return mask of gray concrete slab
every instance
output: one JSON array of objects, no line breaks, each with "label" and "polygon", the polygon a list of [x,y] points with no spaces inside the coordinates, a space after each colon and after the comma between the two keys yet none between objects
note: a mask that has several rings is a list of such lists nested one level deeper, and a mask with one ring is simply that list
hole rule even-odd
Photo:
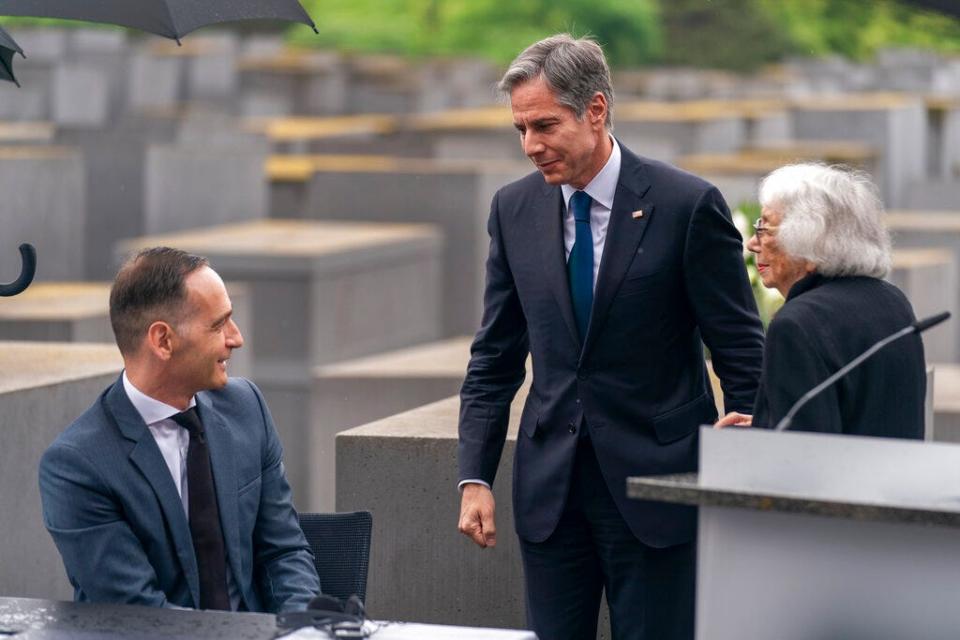
[{"label": "gray concrete slab", "polygon": [[42,521],[37,476],[39,459],[45,449],[64,428],[92,404],[107,385],[119,374],[122,364],[116,347],[104,345],[18,342],[0,342],[0,368],[4,373],[0,383],[0,486],[4,487],[0,495],[0,535],[5,543],[0,559],[0,595],[70,600],[73,595],[58,552]]},{"label": "gray concrete slab", "polygon": [[240,115],[247,116],[287,115],[297,114],[336,115],[344,113],[346,96],[346,75],[340,56],[333,52],[267,48],[266,50],[245,50],[239,61],[241,102]]},{"label": "gray concrete slab", "polygon": [[337,511],[365,509],[373,512],[373,530],[367,600],[369,613],[379,618],[496,627],[524,628],[525,624],[522,565],[512,519],[512,469],[517,427],[526,389],[519,392],[511,412],[511,426],[494,486],[498,537],[496,548],[482,551],[456,530],[460,499],[457,489],[457,419],[460,399],[454,397],[340,433],[336,438],[337,476]]},{"label": "gray concrete slab", "polygon": [[56,65],[53,76],[51,119],[59,125],[100,128],[106,125],[111,114],[111,77],[105,69],[83,62],[65,61]]},{"label": "gray concrete slab", "polygon": [[64,147],[19,146],[15,147],[0,147],[0,220],[3,227],[4,248],[0,251],[0,271],[15,275],[19,273],[19,254],[15,251],[20,242],[29,242],[36,247],[38,254],[36,277],[38,281],[77,279],[83,273],[85,254],[83,239],[87,216],[85,193],[83,159],[77,150]]},{"label": "gray concrete slab", "polygon": [[312,367],[434,340],[440,336],[440,274],[442,235],[432,227],[426,225],[268,220],[206,228],[189,232],[142,237],[119,245],[120,252],[163,244],[205,255],[227,282],[246,282],[250,289],[253,307],[252,328],[254,338],[243,347],[253,358],[253,378],[261,386],[274,415],[287,454],[286,463],[296,500],[308,495],[309,459],[307,451],[309,400]]},{"label": "gray concrete slab", "polygon": [[934,377],[934,430],[933,439],[937,441],[960,443],[960,365],[939,364],[935,366]]},{"label": "gray concrete slab", "polygon": [[277,188],[272,215],[303,217],[309,219],[431,223],[442,229],[445,237],[443,265],[443,335],[472,334],[478,328],[482,309],[484,268],[489,242],[486,230],[492,198],[497,189],[529,173],[533,169],[529,164],[511,163],[485,163],[375,157],[312,156],[303,160],[311,164],[312,174],[304,189],[302,206],[295,202],[293,172],[273,183]]},{"label": "gray concrete slab", "polygon": [[268,153],[267,141],[237,136],[236,140],[225,137],[218,139],[197,137],[174,144],[152,144],[146,150],[144,170],[143,232],[149,234],[167,232],[267,217],[268,191],[263,169]]},{"label": "gray concrete slab", "polygon": [[907,189],[904,205],[904,209],[919,212],[935,210],[960,212],[960,177],[953,179],[925,179],[912,182]]},{"label": "gray concrete slab", "polygon": [[138,49],[132,54],[129,64],[128,71],[126,104],[128,109],[135,111],[150,109],[169,109],[179,104],[182,98],[181,90],[184,83],[184,67],[181,59],[167,56],[157,56],[148,49]]},{"label": "gray concrete slab", "polygon": [[944,181],[960,181],[960,96],[952,97],[935,97],[926,99],[928,160],[927,173],[929,179]]},{"label": "gray concrete slab", "polygon": [[[923,318],[945,311],[950,311],[955,319],[960,311],[960,288],[957,277],[957,266],[952,252],[945,249],[895,249],[893,253],[893,268],[888,280],[900,288],[908,298],[917,317]],[[922,335],[927,363],[960,362],[960,344],[957,331],[948,322],[926,332]]]},{"label": "gray concrete slab", "polygon": [[661,154],[658,159],[672,162],[677,156],[701,153],[728,153],[738,150],[748,143],[748,123],[743,111],[719,101],[707,101],[672,103],[665,102],[643,101],[619,105],[614,112],[615,122],[615,133],[622,142],[637,153],[650,155],[643,150],[651,145],[656,145]]},{"label": "gray concrete slab", "polygon": [[838,140],[862,142],[872,146],[878,151],[878,167],[874,177],[883,196],[886,206],[892,208],[904,206],[908,184],[925,176],[927,160],[926,109],[921,98],[903,94],[849,94],[823,97],[795,102],[793,106],[793,131],[797,139]]},{"label": "gray concrete slab", "polygon": [[399,413],[455,395],[459,392],[469,359],[470,338],[463,336],[321,367],[314,368],[309,436],[310,476],[309,502],[304,507],[311,511],[335,511],[335,435],[341,431]]},{"label": "gray concrete slab", "polygon": [[154,142],[172,142],[176,133],[179,117],[174,114],[127,117],[106,131],[77,128],[58,130],[57,142],[77,146],[83,157],[84,183],[87,215],[87,224],[79,230],[86,256],[82,269],[73,276],[99,280],[111,279],[115,272],[112,250],[114,243],[120,239],[135,237],[145,232],[145,184],[147,151]]},{"label": "gray concrete slab", "polygon": [[[933,211],[915,212],[892,211],[887,214],[885,220],[896,249],[936,249],[948,251],[952,256],[954,265],[960,265],[960,215],[955,212],[937,212]],[[956,283],[953,291],[945,290],[941,292],[942,304],[950,304],[956,294]],[[955,333],[957,342],[960,343],[960,323],[951,320],[947,326]],[[935,299],[935,293],[931,293],[930,297]]]}]

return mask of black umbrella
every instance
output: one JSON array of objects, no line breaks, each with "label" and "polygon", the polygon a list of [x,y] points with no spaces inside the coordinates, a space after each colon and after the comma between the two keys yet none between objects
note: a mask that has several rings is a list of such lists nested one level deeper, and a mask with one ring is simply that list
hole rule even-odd
[{"label": "black umbrella", "polygon": [[35,274],[36,264],[36,251],[34,247],[27,243],[22,243],[19,248],[21,256],[21,273],[15,281],[7,284],[0,284],[0,296],[7,297],[14,296],[26,289],[32,281]]},{"label": "black umbrella", "polygon": [[11,81],[20,86],[13,73],[12,64],[12,59],[15,53],[19,53],[21,56],[25,57],[21,48],[6,31],[0,28],[0,79]]},{"label": "black umbrella", "polygon": [[143,30],[179,41],[181,37],[201,27],[212,24],[250,19],[273,19],[298,22],[308,25],[316,30],[314,23],[297,0],[0,0],[0,15],[56,18],[105,23]]}]

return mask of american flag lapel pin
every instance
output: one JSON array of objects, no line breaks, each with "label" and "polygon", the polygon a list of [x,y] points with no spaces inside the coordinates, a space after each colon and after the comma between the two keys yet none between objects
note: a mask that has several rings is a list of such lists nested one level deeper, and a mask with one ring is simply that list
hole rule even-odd
[{"label": "american flag lapel pin", "polygon": [[644,216],[644,212],[641,208],[637,210],[632,212],[632,215],[631,213],[633,219],[640,219]]}]

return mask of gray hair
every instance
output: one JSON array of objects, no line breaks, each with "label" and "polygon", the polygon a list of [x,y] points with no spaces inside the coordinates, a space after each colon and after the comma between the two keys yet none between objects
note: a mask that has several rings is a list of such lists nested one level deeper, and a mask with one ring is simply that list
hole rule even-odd
[{"label": "gray hair", "polygon": [[788,255],[806,260],[815,265],[818,272],[827,276],[857,276],[886,277],[891,265],[891,245],[889,235],[883,222],[884,209],[876,188],[866,173],[839,166],[828,166],[817,162],[783,166],[764,177],[759,189],[760,204],[781,213],[782,219],[777,231],[777,240]]},{"label": "gray hair", "polygon": [[590,38],[574,39],[571,35],[564,33],[546,38],[528,47],[512,62],[497,86],[498,91],[507,97],[516,86],[537,78],[542,78],[555,94],[559,103],[572,109],[578,120],[582,120],[591,101],[597,92],[602,93],[607,100],[606,129],[612,131],[613,127],[612,112],[614,97],[609,68],[600,45]]}]

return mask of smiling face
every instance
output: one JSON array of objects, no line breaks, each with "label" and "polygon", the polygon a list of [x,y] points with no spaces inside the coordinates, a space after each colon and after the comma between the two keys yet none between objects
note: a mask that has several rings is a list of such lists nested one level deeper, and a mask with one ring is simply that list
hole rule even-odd
[{"label": "smiling face", "polygon": [[785,297],[794,284],[815,269],[814,265],[804,260],[790,256],[781,247],[776,237],[777,230],[782,220],[782,214],[773,207],[764,207],[761,214],[760,227],[747,243],[747,248],[755,254],[755,260],[761,280],[766,288],[775,288]]},{"label": "smiling face", "polygon": [[233,350],[243,345],[243,338],[232,317],[232,305],[222,280],[216,272],[205,266],[189,274],[184,281],[187,297],[184,304],[185,316],[175,327],[176,346],[171,357],[170,368],[171,376],[188,396],[201,390],[218,389],[227,384],[227,362]]},{"label": "smiling face", "polygon": [[555,94],[543,79],[537,78],[518,85],[511,91],[511,103],[514,125],[520,133],[524,152],[535,164],[547,183],[554,185],[568,184],[581,189],[602,169],[612,150],[612,144],[605,127],[607,104],[602,92],[595,94],[581,120],[578,120],[572,109],[557,102]]}]

